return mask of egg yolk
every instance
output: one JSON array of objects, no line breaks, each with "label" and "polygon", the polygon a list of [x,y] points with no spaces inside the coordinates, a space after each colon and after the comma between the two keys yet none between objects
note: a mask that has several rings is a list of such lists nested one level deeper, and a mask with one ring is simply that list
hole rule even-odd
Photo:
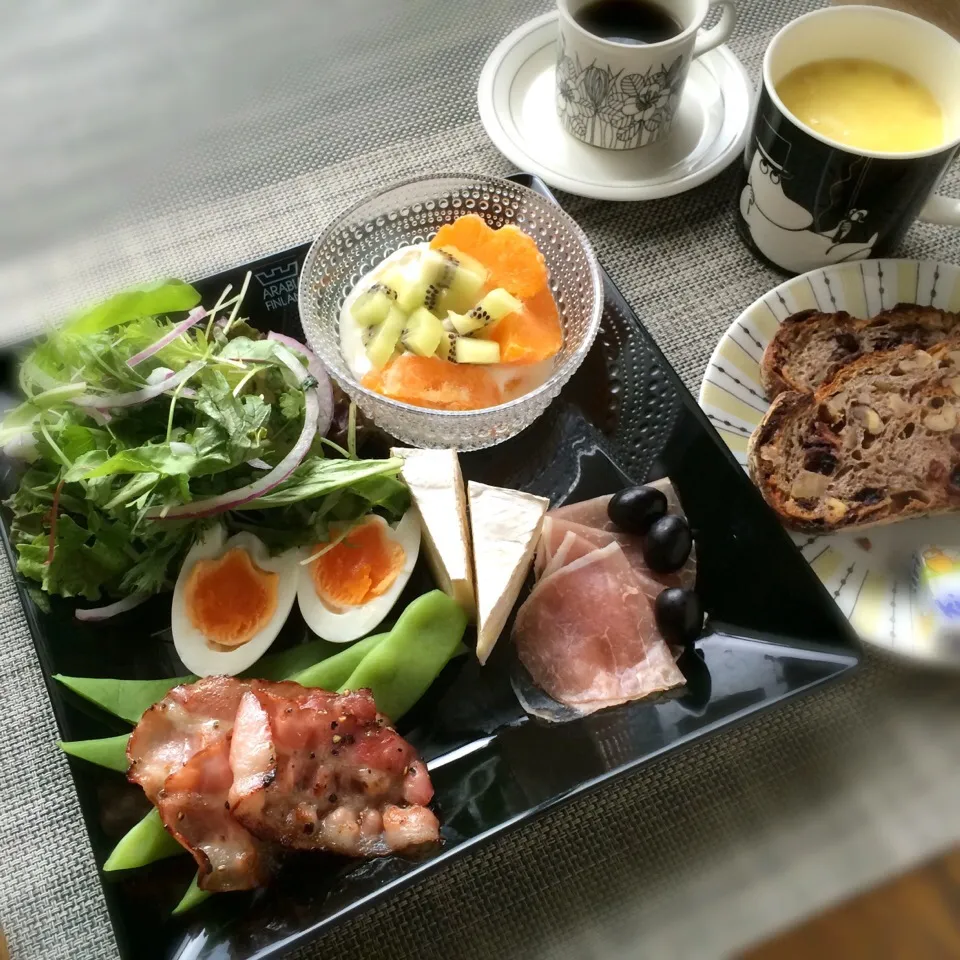
[{"label": "egg yolk", "polygon": [[403,567],[405,559],[405,549],[386,535],[386,525],[378,519],[369,518],[349,531],[345,538],[317,558],[312,565],[313,580],[318,597],[332,609],[362,605],[381,595],[393,584]]},{"label": "egg yolk", "polygon": [[190,573],[185,588],[185,606],[192,624],[210,643],[229,648],[237,647],[246,643],[269,622],[276,610],[279,574],[259,569],[245,549],[235,547],[216,559],[197,561]]}]

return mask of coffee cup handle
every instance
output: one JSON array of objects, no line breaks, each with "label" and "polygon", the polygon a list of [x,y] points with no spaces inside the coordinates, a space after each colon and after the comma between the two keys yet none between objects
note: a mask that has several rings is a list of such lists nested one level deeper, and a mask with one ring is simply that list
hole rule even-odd
[{"label": "coffee cup handle", "polygon": [[700,31],[696,38],[692,56],[695,58],[723,43],[732,33],[736,20],[737,12],[735,0],[714,0],[710,4],[711,8],[719,6],[723,9],[719,22],[708,30]]},{"label": "coffee cup handle", "polygon": [[960,226],[960,199],[948,197],[938,194],[932,194],[919,213],[919,219],[930,223],[943,225]]}]

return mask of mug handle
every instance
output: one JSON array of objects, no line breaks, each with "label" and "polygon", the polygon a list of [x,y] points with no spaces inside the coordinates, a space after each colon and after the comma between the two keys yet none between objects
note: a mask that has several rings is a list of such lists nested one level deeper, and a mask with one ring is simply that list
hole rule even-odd
[{"label": "mug handle", "polygon": [[711,0],[710,8],[718,6],[722,8],[720,20],[716,25],[708,30],[699,32],[696,39],[692,55],[695,58],[712,49],[725,41],[732,33],[736,20],[737,12],[735,0]]},{"label": "mug handle", "polygon": [[919,213],[919,219],[930,223],[943,225],[960,226],[960,200],[938,194],[932,194]]}]

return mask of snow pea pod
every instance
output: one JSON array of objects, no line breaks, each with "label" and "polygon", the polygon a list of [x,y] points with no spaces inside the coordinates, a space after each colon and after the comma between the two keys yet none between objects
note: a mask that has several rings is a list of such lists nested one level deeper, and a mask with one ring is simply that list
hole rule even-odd
[{"label": "snow pea pod", "polygon": [[103,866],[105,872],[133,869],[187,851],[165,830],[158,811],[154,808],[122,837]]},{"label": "snow pea pod", "polygon": [[211,892],[203,890],[198,886],[198,881],[199,873],[194,877],[181,900],[171,913],[176,916],[180,915],[194,908],[211,896]]},{"label": "snow pea pod", "polygon": [[58,741],[59,748],[67,754],[121,773],[126,773],[128,766],[126,752],[129,734],[125,734],[114,737],[70,742]]},{"label": "snow pea pod", "polygon": [[288,650],[263,657],[248,670],[242,673],[241,677],[278,681],[293,679],[295,674],[334,657],[343,651],[343,646],[321,639],[316,639],[296,646]]},{"label": "snow pea pod", "polygon": [[124,680],[105,678],[70,677],[57,674],[54,678],[69,689],[110,713],[133,724],[137,723],[145,710],[164,697],[173,687],[194,681],[197,677],[191,676],[153,680]]},{"label": "snow pea pod", "polygon": [[[386,634],[365,639],[347,648],[318,639],[264,659],[250,671],[260,678],[273,680],[296,679],[305,686],[316,686],[333,690],[348,677],[363,656]],[[189,682],[191,678],[173,678],[156,681],[103,680],[89,678],[63,677],[58,675],[57,679],[87,699],[128,720],[136,713],[137,720],[145,710],[181,682]],[[126,750],[129,734],[114,737],[81,741],[61,741],[57,744],[67,754],[121,773],[127,772]]]},{"label": "snow pea pod", "polygon": [[[85,699],[128,722],[136,724],[146,709],[164,697],[173,687],[196,680],[192,675],[154,680],[127,680],[107,678],[71,677],[57,674],[55,679]],[[282,652],[264,657],[241,676],[280,681],[343,652],[343,648],[320,638]]]},{"label": "snow pea pod", "polygon": [[434,590],[411,602],[401,615],[387,637],[365,656],[350,676],[341,686],[340,691],[368,688],[372,691],[378,710],[395,722],[419,700],[447,663],[457,652],[466,627],[467,619],[461,607],[442,591]]},{"label": "snow pea pod", "polygon": [[358,641],[345,648],[341,647],[340,652],[290,676],[290,679],[306,687],[314,687],[326,690],[335,691],[346,681],[368,653],[385,640],[388,634],[377,634]]}]

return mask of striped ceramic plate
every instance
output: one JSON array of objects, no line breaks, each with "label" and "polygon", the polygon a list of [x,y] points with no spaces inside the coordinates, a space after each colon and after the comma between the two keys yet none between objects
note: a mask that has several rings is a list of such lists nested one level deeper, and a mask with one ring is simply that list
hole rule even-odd
[{"label": "striped ceramic plate", "polygon": [[[826,312],[841,310],[865,318],[901,302],[925,304],[960,312],[960,268],[950,264],[904,260],[871,260],[830,266],[790,279],[756,301],[735,320],[714,351],[700,389],[700,404],[741,464],[745,463],[748,438],[768,407],[759,376],[759,359],[780,321],[795,312],[815,307]],[[960,665],[960,646],[945,643],[930,631],[928,621],[918,610],[910,577],[911,557],[919,546],[930,543],[960,545],[960,516],[939,517],[825,536],[794,534],[794,540],[863,640],[911,657]]]}]

